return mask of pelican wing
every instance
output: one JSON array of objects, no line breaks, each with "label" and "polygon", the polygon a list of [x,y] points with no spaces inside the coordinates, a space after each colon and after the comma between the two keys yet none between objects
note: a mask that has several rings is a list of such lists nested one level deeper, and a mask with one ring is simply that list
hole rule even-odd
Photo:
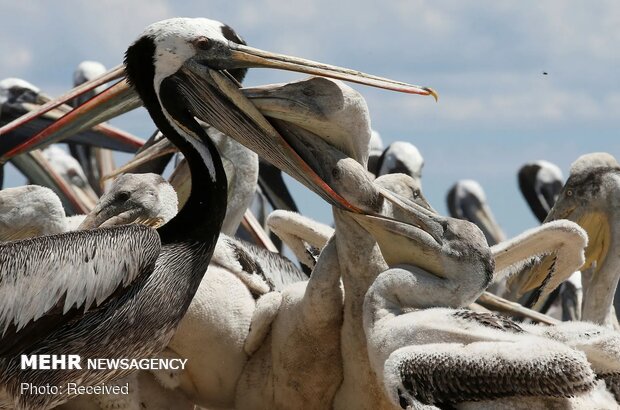
[{"label": "pelican wing", "polygon": [[221,234],[212,259],[211,263],[229,270],[248,286],[253,295],[257,297],[274,290],[280,291],[287,285],[301,281],[308,280],[307,276],[289,260],[278,254],[244,241]]},{"label": "pelican wing", "polygon": [[139,276],[152,272],[161,246],[159,236],[154,229],[138,225],[124,226],[66,233],[0,244],[0,328],[2,332],[2,346],[12,345],[11,338],[26,326],[49,314],[54,315],[57,322],[64,322],[63,317],[70,309],[88,309],[99,305],[118,289],[126,287]]}]

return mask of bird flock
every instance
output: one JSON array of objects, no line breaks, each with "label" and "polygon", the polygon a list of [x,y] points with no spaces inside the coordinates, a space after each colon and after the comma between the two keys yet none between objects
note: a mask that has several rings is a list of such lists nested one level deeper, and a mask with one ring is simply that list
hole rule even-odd
[{"label": "bird flock", "polygon": [[[423,156],[413,144],[400,140],[384,148],[379,134],[370,128],[370,114],[364,98],[348,82],[438,98],[433,89],[250,47],[230,26],[204,18],[175,18],[151,24],[127,49],[123,64],[110,70],[91,60],[79,64],[73,76],[75,88],[55,100],[24,80],[11,78],[0,81],[0,164],[11,163],[28,179],[28,185],[0,190],[0,409],[181,409],[620,409],[620,296],[615,297],[620,273],[620,224],[620,164],[608,153],[587,153],[574,160],[567,181],[556,164],[535,160],[518,170],[518,186],[540,225],[509,239],[502,230],[478,182],[458,180],[445,196],[450,216],[440,215],[424,197],[422,183]],[[106,358],[177,360],[183,368],[113,369],[24,367],[22,358],[43,355],[78,355],[82,361]],[[281,175],[285,171],[332,206],[332,227],[302,216]],[[107,120],[141,106],[145,106],[157,130],[146,140],[106,124]],[[242,85],[247,70],[256,67],[297,71],[311,76],[293,82],[250,87]],[[119,393],[79,394],[65,387],[71,383],[87,386],[127,387]],[[133,158],[117,168],[114,151],[133,153]]]}]

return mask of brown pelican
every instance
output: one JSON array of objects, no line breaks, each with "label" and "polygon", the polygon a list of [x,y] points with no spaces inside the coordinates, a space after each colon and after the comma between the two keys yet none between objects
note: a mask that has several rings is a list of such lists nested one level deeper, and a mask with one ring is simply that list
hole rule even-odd
[{"label": "brown pelican", "polygon": [[376,175],[379,176],[391,173],[402,173],[410,176],[415,179],[421,179],[422,169],[424,165],[424,160],[416,146],[408,142],[402,141],[396,141],[388,146],[384,151],[378,161]]},{"label": "brown pelican", "polygon": [[583,298],[581,319],[608,326],[618,327],[616,318],[613,312],[614,297],[620,276],[617,268],[618,262],[615,257],[620,237],[615,225],[617,196],[620,191],[619,186],[620,166],[612,155],[604,153],[595,153],[581,156],[571,166],[570,175],[549,215],[547,221],[563,218],[576,222],[588,232],[589,240],[586,256],[586,262],[582,268],[583,286]]},{"label": "brown pelican", "polygon": [[563,184],[563,176],[561,170],[556,165],[544,160],[540,160],[525,164],[519,169],[518,176],[518,181],[519,187],[530,208],[539,221],[543,222],[557,199]]},{"label": "brown pelican", "polygon": [[486,196],[481,186],[477,181],[471,180],[462,180],[456,182],[450,189],[447,196],[447,204],[450,215],[454,218],[463,219],[474,223],[481,229],[485,236],[489,245],[494,245],[506,239],[505,235],[495,220],[490,208],[487,203]]},{"label": "brown pelican", "polygon": [[[200,49],[188,46],[200,30],[200,25],[186,25],[178,22],[152,24],[126,52],[126,69],[128,77],[139,94],[156,124],[178,145],[187,158],[193,173],[204,177],[194,179],[190,197],[180,213],[159,231],[136,225],[108,228],[49,236],[3,245],[1,250],[7,261],[2,267],[2,326],[3,330],[0,380],[8,404],[20,408],[46,407],[64,402],[69,396],[66,390],[57,395],[42,395],[20,392],[20,382],[40,383],[78,379],[85,383],[93,384],[121,376],[130,371],[60,370],[20,370],[18,355],[53,351],[57,354],[79,354],[82,358],[113,357],[121,352],[129,357],[146,357],[164,349],[188,306],[207,267],[224,216],[226,188],[224,171],[215,147],[194,120],[158,97],[163,92],[171,99],[180,98],[184,91],[168,87],[179,78],[178,70],[185,64],[200,57]],[[181,61],[170,61],[171,52],[160,46],[161,42],[184,49],[185,53]],[[60,257],[51,268],[46,252],[57,253]],[[50,309],[56,306],[63,307],[64,314],[59,314]],[[75,283],[93,284],[84,288],[76,288]],[[169,303],[170,294],[176,295],[175,303]],[[210,217],[193,220],[196,214]],[[76,280],[75,273],[82,274],[82,280]]]}]

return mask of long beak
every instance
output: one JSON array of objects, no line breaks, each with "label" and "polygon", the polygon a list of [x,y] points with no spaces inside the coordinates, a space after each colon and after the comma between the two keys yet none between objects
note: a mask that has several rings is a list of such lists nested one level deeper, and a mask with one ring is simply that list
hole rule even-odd
[{"label": "long beak", "polygon": [[104,179],[108,179],[113,178],[123,173],[130,172],[136,168],[162,156],[178,152],[178,150],[167,138],[162,138],[138,153],[127,163],[111,172],[104,175]]},{"label": "long beak", "polygon": [[501,242],[506,239],[505,235],[494,218],[494,217],[488,205],[484,204],[479,208],[474,210],[473,214],[476,220],[474,221],[481,229],[487,238],[489,245],[493,245]]},{"label": "long beak", "polygon": [[230,54],[225,61],[221,63],[222,68],[257,67],[270,68],[299,72],[342,80],[400,92],[424,95],[430,95],[438,101],[438,95],[436,91],[430,88],[405,83],[372,75],[349,69],[317,62],[300,58],[270,52],[230,42],[229,44]]},{"label": "long beak", "polygon": [[409,219],[414,223],[409,223],[381,216],[358,214],[353,216],[359,224],[367,230],[376,239],[386,263],[391,267],[402,264],[407,264],[419,267],[440,278],[446,278],[441,260],[441,244],[436,241],[433,231],[437,229],[431,226],[436,222],[429,219],[417,208],[413,207]]},{"label": "long beak", "polygon": [[202,120],[256,152],[259,156],[286,172],[312,190],[332,205],[354,212],[361,212],[357,207],[351,204],[333,190],[278,132],[243,94],[236,84],[219,72],[189,61],[177,72],[179,88],[185,95],[194,115]]},{"label": "long beak", "polygon": [[101,85],[121,77],[124,72],[124,67],[120,65],[103,74],[103,75],[92,80],[84,83],[79,86],[74,88],[69,92],[60,97],[49,101],[43,105],[38,109],[20,117],[0,128],[0,135],[3,135],[20,126],[73,99],[87,92],[92,90]]},{"label": "long beak", "polygon": [[[69,111],[63,116],[51,125],[25,141],[9,150],[0,157],[0,162],[3,163],[15,156],[33,149],[42,148],[52,143],[69,138],[93,127],[94,134],[90,133],[71,139],[76,142],[99,146],[103,148],[127,152],[134,152],[144,144],[143,140],[117,128],[99,123],[141,106],[140,100],[124,81],[121,81],[74,110]],[[38,109],[28,114],[19,118],[28,117],[28,121],[23,121],[10,128],[17,120],[2,128],[8,132],[31,120],[30,114],[35,113],[40,116],[50,111]],[[41,107],[52,105],[59,106],[58,101],[64,100],[66,95]],[[97,137],[96,141],[92,141],[92,137]],[[69,93],[74,98],[76,93]],[[88,92],[85,88],[82,92]],[[89,116],[83,116],[86,112]]]}]

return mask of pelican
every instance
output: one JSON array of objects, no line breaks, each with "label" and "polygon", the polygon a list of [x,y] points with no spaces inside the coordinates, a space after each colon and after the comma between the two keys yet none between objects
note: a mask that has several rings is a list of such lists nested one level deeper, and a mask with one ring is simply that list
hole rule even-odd
[{"label": "pelican", "polygon": [[[616,348],[620,335],[608,334],[599,338],[602,329],[591,326],[563,328],[556,327],[545,333],[544,326],[536,329],[522,327],[509,320],[494,315],[477,313],[457,308],[469,304],[481,293],[493,274],[486,261],[489,255],[473,249],[486,247],[484,237],[465,223],[455,220],[442,223],[444,230],[451,232],[438,243],[432,238],[435,221],[422,213],[409,228],[405,221],[359,215],[355,217],[377,240],[388,266],[393,267],[380,274],[369,289],[364,302],[364,322],[372,365],[393,404],[400,407],[428,405],[447,405],[459,408],[477,408],[467,405],[469,401],[483,401],[484,407],[518,408],[519,398],[497,402],[496,399],[508,396],[534,396],[528,403],[535,408],[554,402],[579,408],[577,403],[587,406],[599,395],[605,396],[607,405],[614,402],[602,385],[598,384],[596,394],[590,390],[595,386],[595,375],[605,377],[606,369],[616,369],[620,364],[620,351]],[[548,243],[553,248],[559,232],[567,237],[561,241],[573,241],[579,237],[585,246],[585,234],[568,221],[557,221],[557,228],[549,225],[515,239],[515,246],[494,250],[496,269],[500,271],[532,250],[532,245]],[[464,255],[462,250],[452,256],[448,253],[436,264],[429,259],[430,247],[439,246],[446,251],[459,236],[467,237],[471,247]],[[461,276],[461,272],[478,273]],[[481,266],[465,267],[469,263]],[[453,264],[447,261],[454,256]],[[565,398],[577,396],[575,400]]]},{"label": "pelican", "polygon": [[[123,379],[122,383],[129,381],[133,386],[132,396],[143,402],[147,394],[157,394],[158,399],[152,403],[168,402],[170,396],[202,404],[217,403],[225,393],[225,380],[233,375],[236,366],[240,371],[248,358],[244,347],[255,303],[261,296],[276,289],[281,289],[286,282],[308,279],[291,262],[267,251],[227,236],[220,234],[211,262],[194,298],[162,357],[173,357],[189,359],[186,372],[154,371],[155,379],[167,389],[159,392],[152,384],[151,378],[142,374]],[[141,223],[150,226],[160,226],[173,217],[177,210],[177,198],[172,186],[157,174],[123,174],[118,177],[80,227],[86,229],[132,223]],[[115,402],[116,397],[97,398],[107,403]],[[72,406],[85,403],[85,398],[68,404]]]},{"label": "pelican", "polygon": [[581,319],[608,326],[618,328],[618,323],[613,311],[614,296],[618,284],[620,270],[617,269],[618,261],[616,257],[620,235],[615,223],[617,196],[620,192],[620,166],[612,155],[604,153],[594,153],[581,156],[571,166],[569,178],[562,189],[556,202],[545,220],[568,219],[580,224],[588,233],[589,243],[586,252],[586,262],[582,268],[583,288],[583,297]]},{"label": "pelican", "polygon": [[[518,185],[531,210],[539,221],[543,222],[557,199],[563,184],[563,177],[562,172],[558,166],[547,161],[541,160],[526,163],[518,171]],[[552,293],[540,310],[544,313],[551,308],[561,309],[562,320],[580,320],[580,311],[582,295],[581,284],[581,272],[576,272],[572,276]],[[518,285],[509,283],[508,288],[519,289]],[[511,278],[513,282],[519,279],[517,274]]]},{"label": "pelican", "polygon": [[[265,52],[240,45],[225,37],[231,31],[218,22],[205,19],[173,19],[151,25],[140,39],[129,48],[126,61],[126,73],[158,126],[167,137],[198,133],[198,124],[193,121],[193,115],[246,144],[305,183],[325,199],[337,206],[352,207],[346,201],[331,189],[327,183],[303,162],[299,156],[295,157],[291,148],[283,143],[274,129],[243,96],[236,84],[218,70],[252,66],[277,67],[346,79],[384,88],[418,94],[436,96],[433,90],[410,85],[363,74],[359,72]],[[207,164],[206,177],[193,179],[192,194],[180,213],[160,230],[166,232],[183,221],[186,227],[183,237],[199,228],[190,213],[200,211],[211,220],[200,222],[209,224],[218,215],[204,209],[208,201],[204,201],[199,204],[192,202],[192,197],[214,183],[217,187],[221,184],[213,173],[220,175],[224,172],[218,157],[214,155]],[[77,118],[88,108],[92,109],[104,99],[114,93],[127,88],[126,83],[122,82],[86,103],[81,112],[65,117],[64,122]],[[202,147],[191,140],[181,144],[181,151],[189,162],[192,173],[196,172],[195,162],[198,154],[191,148]],[[55,127],[34,138],[38,140],[50,136],[64,124]],[[179,99],[186,101],[172,110],[170,104]],[[182,126],[178,124],[178,115],[184,115]],[[212,147],[211,142],[205,141],[206,147]],[[258,132],[263,138],[253,138]],[[210,93],[212,97],[205,97],[204,93]],[[209,108],[199,106],[210,103]],[[122,99],[128,96],[121,91]],[[163,56],[152,57],[161,52]],[[166,98],[157,98],[160,93]],[[151,64],[143,65],[148,60]],[[236,108],[231,110],[231,103]],[[210,198],[214,200],[212,192]]]},{"label": "pelican", "polygon": [[[259,169],[258,156],[243,145],[214,128],[200,121],[202,127],[217,147],[223,162],[228,184],[227,209],[221,232],[230,236],[234,235],[246,210],[250,204],[256,188]],[[153,140],[150,145],[140,152],[130,161],[107,176],[107,178],[120,174],[129,170],[143,172],[144,169],[156,164],[162,156],[172,153],[177,150],[166,138]],[[184,203],[188,196],[191,186],[187,161],[181,160],[170,179],[181,203]]]},{"label": "pelican", "polygon": [[519,187],[530,208],[539,221],[543,222],[557,199],[563,184],[563,176],[561,171],[557,165],[543,160],[528,163],[524,165],[519,169],[518,176],[518,181]]},{"label": "pelican", "polygon": [[487,203],[486,196],[480,184],[473,180],[462,180],[456,182],[450,189],[447,196],[447,204],[450,215],[454,218],[467,220],[476,224],[484,233],[489,245],[494,245],[506,239],[505,235],[495,220],[490,208]]},{"label": "pelican", "polygon": [[380,176],[390,173],[401,173],[406,174],[415,179],[420,179],[424,164],[424,160],[418,149],[413,144],[403,141],[396,141],[388,146],[382,154],[378,161],[376,176]]},{"label": "pelican", "polygon": [[[130,372],[79,370],[43,371],[34,369],[20,370],[19,355],[53,351],[57,354],[80,354],[81,358],[114,357],[121,351],[128,357],[147,357],[160,351],[165,347],[186,310],[208,265],[225,212],[226,191],[224,170],[215,147],[193,120],[160,102],[159,95],[164,90],[169,97],[178,98],[183,91],[166,89],[165,85],[178,78],[177,71],[189,60],[194,61],[200,50],[187,46],[200,27],[190,25],[157,23],[148,27],[144,34],[126,51],[126,73],[154,121],[188,158],[192,172],[205,177],[194,179],[190,197],[181,211],[172,221],[158,230],[136,225],[108,228],[43,237],[3,245],[1,251],[9,261],[2,266],[2,296],[3,357],[0,369],[0,383],[7,398],[6,405],[27,409],[61,404],[71,396],[65,391],[57,395],[20,394],[20,383],[25,380],[32,383],[61,382],[78,379],[85,383],[97,384]],[[157,45],[162,41],[185,50],[183,61],[169,60],[174,55]],[[45,251],[62,255],[51,270]],[[49,310],[56,305],[64,307],[62,316]],[[83,290],[72,285],[78,282],[92,283]],[[176,295],[174,303],[170,303],[170,294]],[[209,216],[195,220],[196,215]],[[83,277],[76,281],[75,273]],[[28,311],[20,306],[31,306]]]},{"label": "pelican", "polygon": [[30,238],[38,236],[59,234],[68,231],[67,220],[64,209],[58,196],[49,188],[36,185],[29,185],[20,187],[3,189],[0,193],[0,241],[3,242]]},{"label": "pelican", "polygon": [[[305,263],[314,267],[309,280],[290,285],[281,290],[281,296],[268,294],[269,298],[260,300],[252,320],[253,334],[249,335],[247,349],[253,352],[238,385],[235,405],[241,408],[283,408],[292,402],[303,408],[320,408],[333,407],[335,398],[343,379],[341,330],[343,322],[343,292],[340,282],[341,271],[336,237],[324,244],[331,230],[318,229],[309,241],[314,248],[324,246],[317,261],[305,259]],[[310,78],[290,83],[247,89],[243,91],[286,137],[289,142],[318,173],[328,179],[330,186],[338,185],[337,193],[342,195],[339,179],[340,172],[347,169],[334,166],[339,160],[350,161],[336,146],[365,163],[368,154],[369,122],[368,110],[364,99],[350,87],[340,82],[318,77]],[[305,247],[296,237],[291,244],[299,258],[305,253]],[[348,139],[345,132],[352,128],[358,133],[360,140]],[[290,235],[299,235],[294,226],[288,225],[284,228]],[[281,232],[276,215],[272,222],[276,232]],[[299,228],[304,222],[297,220],[295,225]],[[348,238],[346,231],[340,234]]]}]

